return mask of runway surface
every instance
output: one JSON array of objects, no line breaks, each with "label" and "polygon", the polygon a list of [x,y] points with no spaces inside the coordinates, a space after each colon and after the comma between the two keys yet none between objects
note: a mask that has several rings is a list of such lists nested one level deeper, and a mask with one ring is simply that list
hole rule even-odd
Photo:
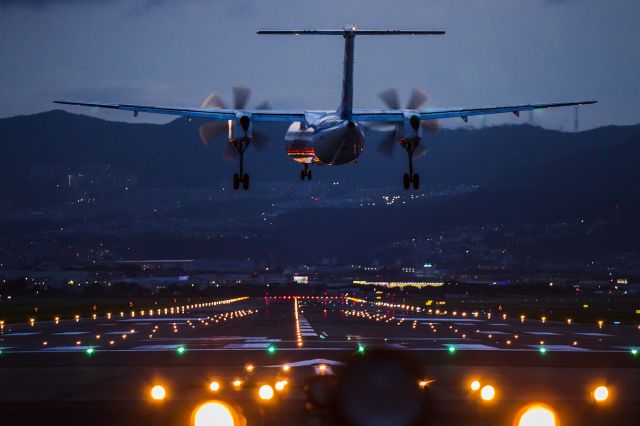
[{"label": "runway surface", "polygon": [[[397,350],[415,359],[424,373],[434,403],[433,421],[447,419],[453,424],[509,424],[516,410],[528,402],[544,402],[553,406],[566,424],[636,424],[640,408],[640,354],[640,331],[636,327],[544,321],[460,312],[432,316],[415,307],[387,306],[348,298],[258,298],[207,302],[181,307],[158,307],[155,311],[114,312],[106,316],[4,325],[0,339],[0,411],[5,418],[37,425],[44,419],[64,419],[66,424],[86,424],[82,416],[91,416],[92,424],[130,424],[145,419],[146,424],[188,424],[189,414],[198,402],[219,397],[240,407],[251,424],[315,424],[304,415],[303,380],[318,373],[318,365],[337,373],[345,362],[378,350]],[[256,399],[257,385],[287,379],[287,389],[279,397],[278,403],[262,404]],[[496,399],[486,404],[467,387],[472,378],[496,387]],[[605,404],[593,404],[591,392],[599,384],[607,384],[612,394]],[[149,387],[161,382],[169,393],[162,405],[149,400]],[[215,378],[222,386],[215,395],[206,386]],[[243,381],[237,389],[232,386],[234,379]]]}]

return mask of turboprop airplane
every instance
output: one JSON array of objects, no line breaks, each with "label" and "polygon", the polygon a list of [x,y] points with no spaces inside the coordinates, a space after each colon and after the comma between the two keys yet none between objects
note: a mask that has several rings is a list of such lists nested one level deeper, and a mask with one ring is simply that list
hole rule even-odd
[{"label": "turboprop airplane", "polygon": [[239,172],[233,175],[233,189],[249,189],[249,174],[244,172],[244,156],[248,147],[253,143],[260,143],[259,131],[254,131],[254,125],[264,122],[291,122],[285,137],[286,152],[289,157],[304,166],[299,178],[311,180],[312,174],[309,165],[340,165],[355,162],[363,151],[365,143],[363,128],[369,121],[373,125],[385,124],[392,127],[393,133],[383,144],[384,151],[399,144],[406,152],[408,159],[408,172],[403,174],[403,187],[418,189],[420,184],[419,174],[414,172],[413,159],[424,150],[423,136],[435,119],[460,118],[467,122],[470,116],[510,113],[519,116],[521,112],[541,109],[592,104],[597,101],[547,103],[492,107],[449,109],[420,109],[427,97],[422,92],[414,90],[406,108],[400,108],[396,92],[384,91],[381,95],[389,109],[353,109],[354,47],[356,36],[443,35],[445,31],[361,30],[350,24],[339,30],[263,30],[256,33],[267,35],[319,35],[340,36],[344,37],[344,64],[341,99],[338,109],[329,111],[292,109],[288,110],[269,109],[266,104],[256,109],[245,109],[249,91],[243,88],[234,88],[234,108],[227,108],[217,94],[208,97],[200,108],[186,108],[145,105],[89,102],[62,100],[53,102],[60,104],[94,107],[132,111],[135,117],[141,112],[182,116],[190,119],[194,117],[209,119],[213,122],[200,128],[200,134],[204,142],[208,142],[223,132],[227,132],[228,150],[239,159]]}]

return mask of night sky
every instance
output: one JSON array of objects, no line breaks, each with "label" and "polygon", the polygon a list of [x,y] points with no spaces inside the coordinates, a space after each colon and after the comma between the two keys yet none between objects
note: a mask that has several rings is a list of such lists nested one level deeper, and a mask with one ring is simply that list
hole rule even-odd
[{"label": "night sky", "polygon": [[[360,28],[383,29],[445,29],[449,34],[435,37],[361,37],[356,39],[355,107],[383,107],[376,94],[389,87],[397,87],[405,101],[412,86],[430,93],[429,107],[466,107],[596,99],[600,104],[580,110],[581,129],[611,124],[634,124],[640,122],[639,78],[640,74],[640,2],[636,0],[510,0],[320,1],[290,0],[152,1],[102,0],[0,1],[0,118],[54,109],[51,99],[144,103],[177,106],[198,106],[211,91],[219,91],[228,98],[232,85],[247,85],[254,89],[253,105],[267,98],[277,108],[333,109],[338,105],[342,67],[342,39],[338,37],[284,37],[255,35],[257,29],[341,28],[352,21]],[[536,113],[535,122],[550,128],[573,130],[574,109]],[[68,109],[114,120],[133,120],[127,113]],[[511,115],[471,119],[474,125],[518,122]],[[163,122],[169,119],[141,113],[139,121]],[[461,119],[442,124],[463,125]],[[531,120],[526,114],[519,121]]]}]

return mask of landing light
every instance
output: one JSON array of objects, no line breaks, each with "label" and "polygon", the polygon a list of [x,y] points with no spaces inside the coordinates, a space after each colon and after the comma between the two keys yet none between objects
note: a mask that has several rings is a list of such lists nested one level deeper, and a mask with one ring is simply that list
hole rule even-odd
[{"label": "landing light", "polygon": [[157,400],[157,401],[164,400],[166,396],[166,391],[164,387],[160,385],[156,385],[152,387],[150,394],[152,399]]},{"label": "landing light", "polygon": [[594,398],[596,402],[603,402],[607,400],[609,395],[608,387],[604,386],[599,386],[594,390],[593,395]]},{"label": "landing light", "polygon": [[210,401],[202,404],[195,409],[193,416],[193,426],[233,426],[240,423],[236,421],[237,415],[230,406],[221,401]]},{"label": "landing light", "polygon": [[495,395],[495,390],[493,386],[487,385],[481,388],[480,394],[481,398],[485,401],[490,401],[494,399]]},{"label": "landing light", "polygon": [[263,385],[258,389],[258,394],[261,400],[269,400],[273,398],[274,394],[274,389],[269,385]]},{"label": "landing light", "polygon": [[541,404],[534,404],[524,408],[517,418],[516,426],[557,426],[556,416],[553,410],[548,406]]}]

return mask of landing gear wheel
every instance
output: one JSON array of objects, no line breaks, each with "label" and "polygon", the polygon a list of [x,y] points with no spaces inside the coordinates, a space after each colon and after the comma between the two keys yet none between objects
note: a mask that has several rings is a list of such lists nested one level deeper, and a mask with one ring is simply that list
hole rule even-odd
[{"label": "landing gear wheel", "polygon": [[312,174],[311,170],[308,170],[307,175],[307,180],[311,181],[310,180],[312,179]]},{"label": "landing gear wheel", "polygon": [[403,186],[405,190],[408,190],[410,188],[411,180],[410,175],[407,173],[405,173],[403,177]]},{"label": "landing gear wheel", "polygon": [[419,175],[416,173],[414,173],[412,180],[413,187],[415,190],[419,189],[420,182],[419,179]]},{"label": "landing gear wheel", "polygon": [[234,190],[238,190],[240,185],[240,177],[238,173],[234,173],[233,178],[233,186]]},{"label": "landing gear wheel", "polygon": [[249,182],[250,182],[249,178],[249,174],[244,174],[243,177],[242,182],[244,191],[249,189]]},{"label": "landing gear wheel", "polygon": [[303,182],[305,180],[305,176],[306,176],[305,170],[302,170],[300,173],[300,178]]}]

